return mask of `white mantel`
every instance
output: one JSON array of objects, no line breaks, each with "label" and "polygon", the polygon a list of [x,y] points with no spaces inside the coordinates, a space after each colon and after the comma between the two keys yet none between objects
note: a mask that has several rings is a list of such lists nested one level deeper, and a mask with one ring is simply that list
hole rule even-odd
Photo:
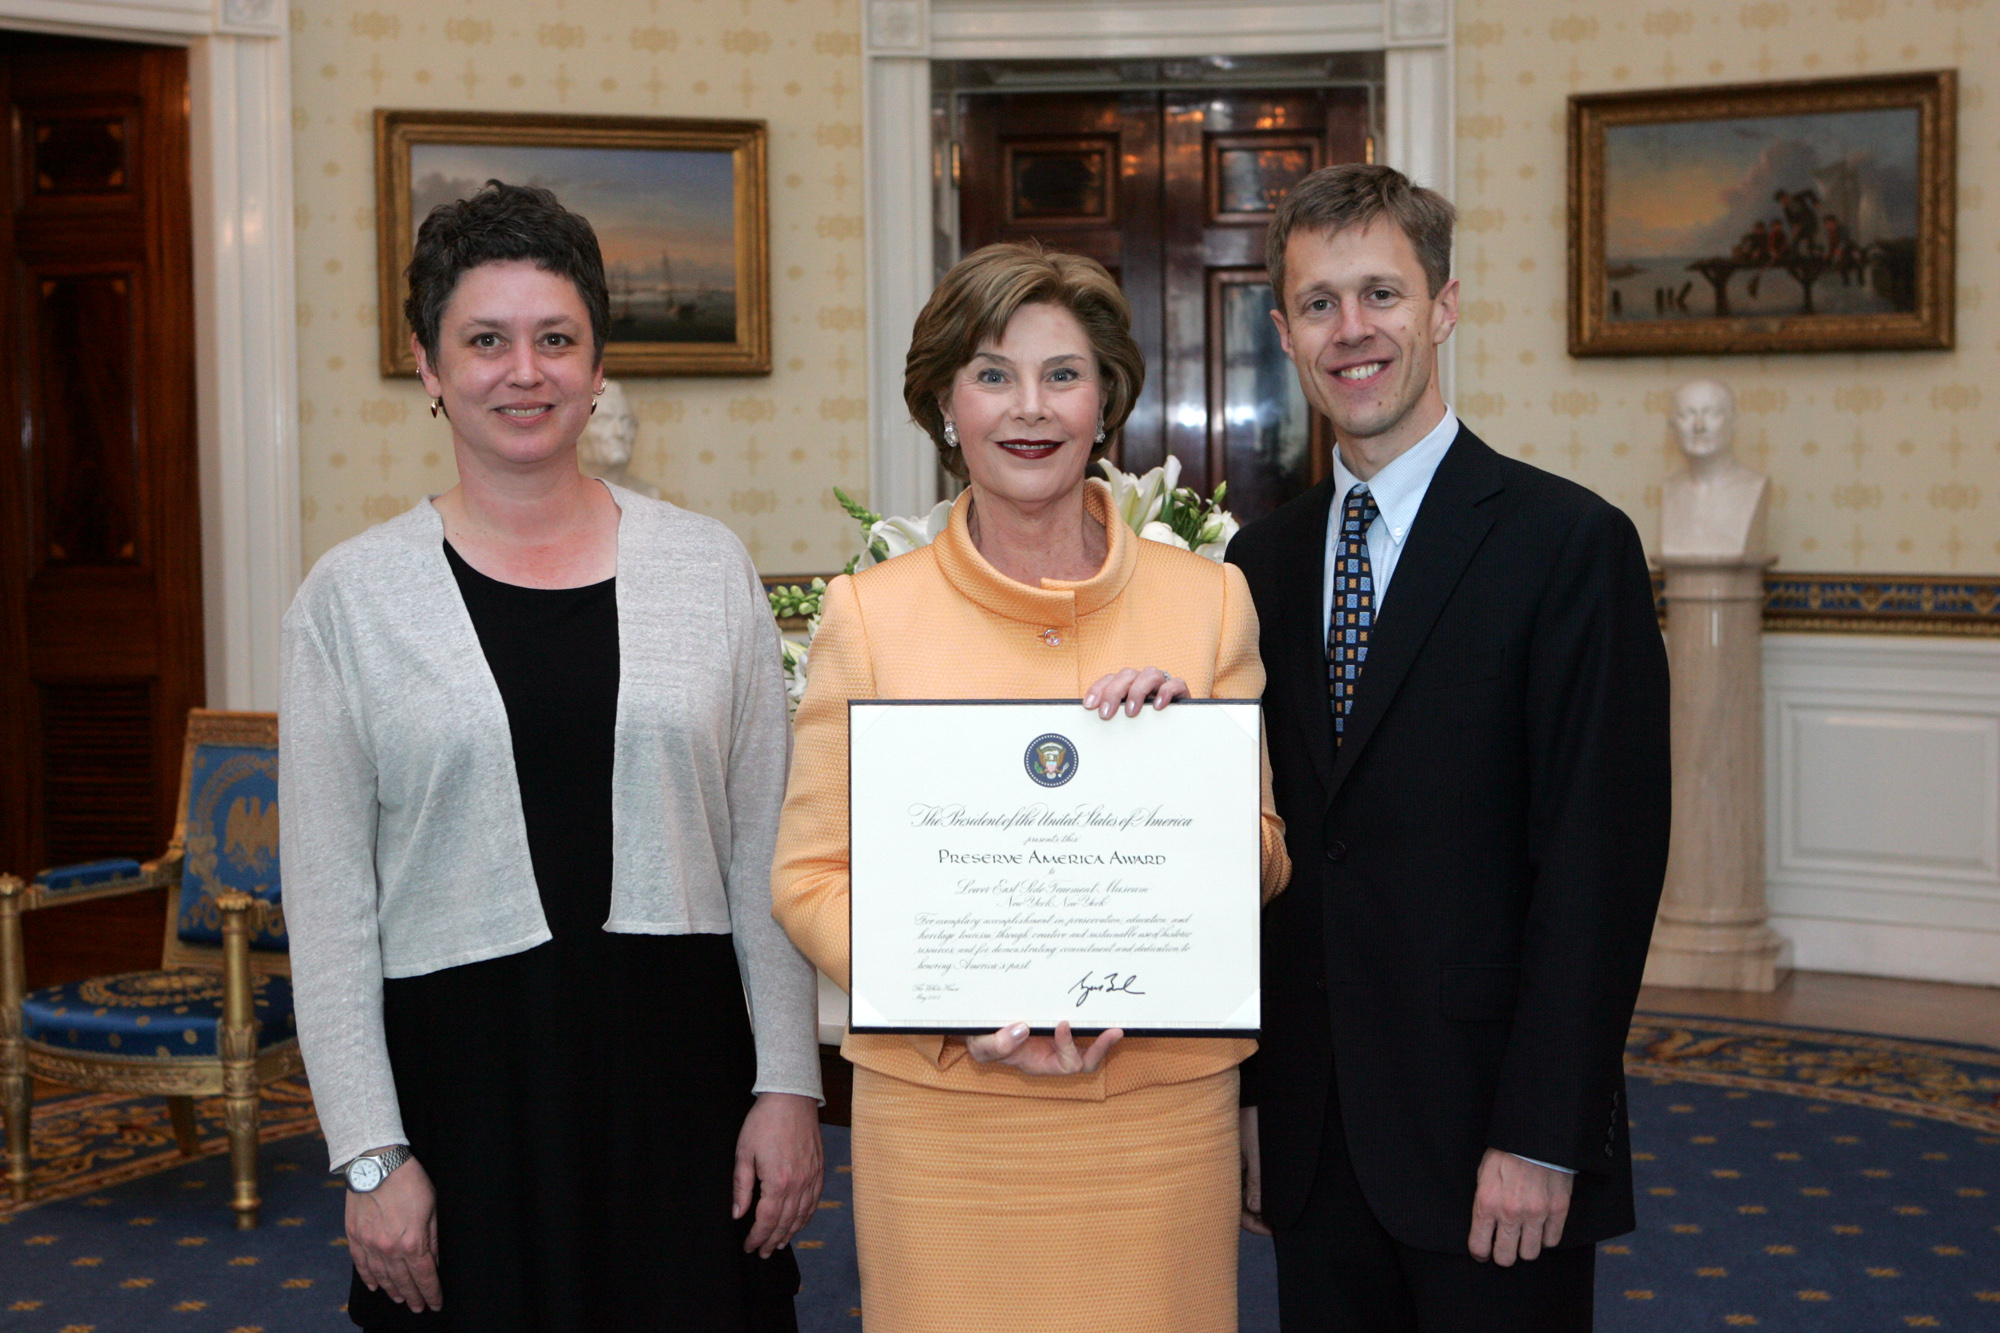
[{"label": "white mantel", "polygon": [[208,706],[238,710],[277,707],[279,623],[301,574],[288,15],[279,0],[0,0],[0,27],[109,39],[185,45],[189,49],[192,216],[199,461]]}]

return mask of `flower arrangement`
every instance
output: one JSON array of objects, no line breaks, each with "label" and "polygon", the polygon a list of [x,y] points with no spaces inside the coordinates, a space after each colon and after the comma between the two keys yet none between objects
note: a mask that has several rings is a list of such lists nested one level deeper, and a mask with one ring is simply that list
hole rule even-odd
[{"label": "flower arrangement", "polygon": [[1112,489],[1114,504],[1128,525],[1142,538],[1173,546],[1221,563],[1228,544],[1241,526],[1223,506],[1227,492],[1226,481],[1205,502],[1190,488],[1179,486],[1180,460],[1169,457],[1164,465],[1139,476],[1122,472],[1103,459],[1098,463]]},{"label": "flower arrangement", "polygon": [[806,622],[803,642],[780,634],[781,661],[790,712],[795,713],[803,697],[810,644],[818,628],[822,598],[826,587],[825,579],[815,578],[809,589],[794,585],[770,588],[766,593],[774,616],[780,619],[796,616],[804,618]]},{"label": "flower arrangement", "polygon": [[[1227,491],[1226,481],[1205,501],[1190,488],[1179,486],[1180,460],[1169,457],[1165,464],[1142,475],[1127,474],[1103,459],[1098,464],[1110,486],[1115,511],[1139,537],[1186,550],[1219,563],[1240,525],[1223,506]],[[851,574],[934,542],[948,524],[953,501],[941,501],[922,518],[886,517],[864,508],[836,487],[833,495],[863,530],[863,549],[848,561],[843,571]],[[818,629],[826,581],[815,577],[810,586],[793,585],[770,588],[767,595],[774,617],[802,617],[806,622],[803,642],[780,636],[787,694],[794,712],[804,693],[812,640]]]}]

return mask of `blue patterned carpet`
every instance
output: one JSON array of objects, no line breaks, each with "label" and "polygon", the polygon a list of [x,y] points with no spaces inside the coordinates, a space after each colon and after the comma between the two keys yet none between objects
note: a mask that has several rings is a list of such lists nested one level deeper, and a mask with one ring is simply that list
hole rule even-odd
[{"label": "blue patterned carpet", "polygon": [[[1641,1015],[1629,1046],[1641,1229],[1600,1249],[1598,1325],[1609,1333],[1753,1328],[1839,1333],[1925,1328],[2000,1331],[2000,1051],[1713,1020]],[[75,1098],[42,1107],[41,1125],[83,1155],[87,1168],[50,1167],[70,1196],[0,1214],[0,1333],[283,1333],[351,1328],[340,1311],[347,1279],[339,1190],[326,1183],[322,1145],[307,1119],[289,1119],[264,1149],[265,1226],[238,1234],[229,1213],[226,1161],[214,1156],[172,1167],[162,1104],[135,1099],[116,1112],[101,1099]],[[845,1131],[828,1130],[829,1178],[820,1216],[800,1240],[802,1330],[819,1333],[859,1328]],[[1275,1333],[1269,1245],[1246,1237],[1242,1278],[1243,1333]]]},{"label": "blue patterned carpet", "polygon": [[40,1333],[147,1333],[183,1329],[193,1333],[272,1333],[352,1327],[340,1312],[348,1289],[341,1194],[326,1185],[324,1144],[315,1132],[267,1144],[261,1157],[265,1206],[262,1227],[246,1234],[235,1229],[226,1156],[211,1156],[94,1192],[0,1215],[0,1330]]},{"label": "blue patterned carpet", "polygon": [[2000,1329],[2000,1051],[1725,1021],[1641,1014],[1628,1045],[1640,1226],[1636,1234],[1599,1247],[1599,1326],[1619,1330],[1757,1328],[1776,1330]]}]

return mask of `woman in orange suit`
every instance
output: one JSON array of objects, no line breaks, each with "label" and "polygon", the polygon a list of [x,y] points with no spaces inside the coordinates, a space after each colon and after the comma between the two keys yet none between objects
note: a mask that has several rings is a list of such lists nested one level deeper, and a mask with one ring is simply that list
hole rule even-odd
[{"label": "woman in orange suit", "polygon": [[[773,871],[774,913],[803,952],[844,987],[849,982],[847,701],[856,698],[1078,698],[1105,718],[1183,697],[1258,698],[1264,685],[1254,608],[1239,571],[1135,535],[1116,512],[1108,486],[1085,475],[1129,413],[1145,375],[1125,299],[1103,267],[1086,258],[1000,244],[963,259],[940,284],[916,323],[906,369],[905,400],[951,472],[969,483],[935,543],[830,584],[813,649]],[[1101,1037],[1080,1049],[1064,1026],[1050,1039],[1017,1024],[985,1037],[849,1035],[842,1052],[855,1066],[852,1147],[864,1324],[869,1333],[1098,1330],[1210,1333],[1235,1329],[1238,1181],[1237,1065],[1255,1048],[1247,1039]],[[1290,874],[1265,766],[1261,890],[1268,901]]]}]

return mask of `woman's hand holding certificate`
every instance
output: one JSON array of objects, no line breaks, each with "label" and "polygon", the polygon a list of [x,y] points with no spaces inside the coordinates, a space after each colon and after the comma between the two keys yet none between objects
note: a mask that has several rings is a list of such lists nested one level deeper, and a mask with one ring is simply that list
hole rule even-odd
[{"label": "woman's hand holding certificate", "polygon": [[1128,716],[1136,717],[1145,704],[1151,703],[1156,710],[1163,709],[1176,698],[1188,698],[1190,692],[1186,682],[1154,667],[1142,669],[1129,668],[1103,677],[1091,685],[1082,698],[1083,708],[1097,710],[1102,719],[1110,720],[1123,705]]},{"label": "woman's hand holding certificate", "polygon": [[969,1056],[980,1063],[1001,1062],[1033,1075],[1059,1075],[1094,1072],[1124,1035],[1121,1029],[1113,1028],[1101,1032],[1087,1049],[1076,1047],[1069,1022],[1059,1022],[1052,1037],[1031,1035],[1028,1023],[1017,1023],[989,1036],[969,1038],[966,1043]]}]

